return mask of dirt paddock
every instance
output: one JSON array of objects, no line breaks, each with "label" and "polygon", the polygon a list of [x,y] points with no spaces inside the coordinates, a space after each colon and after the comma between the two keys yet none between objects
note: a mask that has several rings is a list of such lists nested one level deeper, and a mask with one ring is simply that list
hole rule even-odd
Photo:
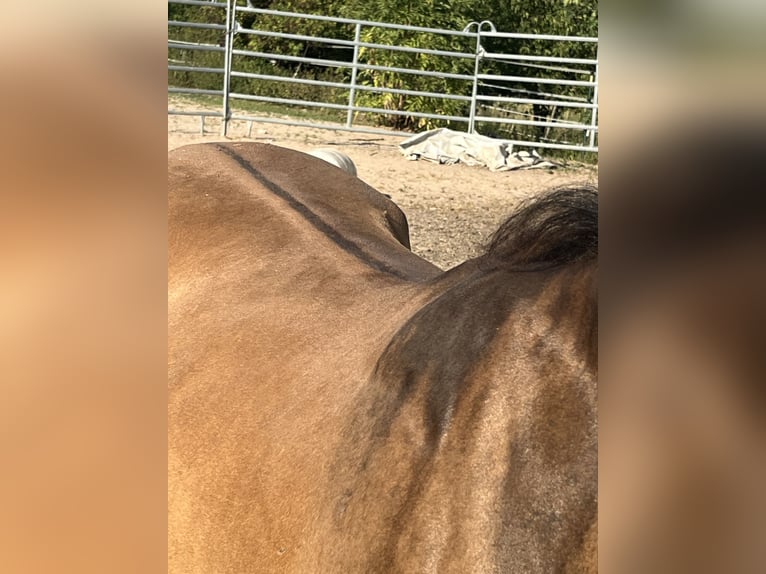
[{"label": "dirt paddock", "polygon": [[[557,186],[597,182],[597,169],[581,166],[542,170],[491,172],[484,168],[461,165],[439,165],[423,161],[408,161],[396,148],[402,137],[371,135],[327,129],[308,128],[269,123],[254,123],[248,139],[249,122],[231,122],[228,140],[263,142],[303,151],[326,147],[344,152],[355,162],[360,178],[377,190],[390,196],[406,214],[409,222],[412,248],[415,253],[444,269],[448,269],[479,253],[483,244],[521,199]],[[224,141],[220,133],[220,121],[214,118],[205,119],[206,134],[200,134],[200,117],[168,116],[168,150],[192,143]]]}]

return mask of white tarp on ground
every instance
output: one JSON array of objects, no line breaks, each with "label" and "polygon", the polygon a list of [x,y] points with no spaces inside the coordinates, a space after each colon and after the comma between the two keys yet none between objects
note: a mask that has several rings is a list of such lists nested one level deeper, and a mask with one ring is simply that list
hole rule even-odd
[{"label": "white tarp on ground", "polygon": [[473,166],[477,165],[486,166],[492,171],[502,171],[522,169],[556,168],[557,164],[544,160],[535,151],[512,151],[512,146],[506,142],[477,134],[471,134],[440,128],[414,135],[399,144],[399,149],[406,158],[412,160],[422,159],[443,164],[452,164],[460,162]]}]

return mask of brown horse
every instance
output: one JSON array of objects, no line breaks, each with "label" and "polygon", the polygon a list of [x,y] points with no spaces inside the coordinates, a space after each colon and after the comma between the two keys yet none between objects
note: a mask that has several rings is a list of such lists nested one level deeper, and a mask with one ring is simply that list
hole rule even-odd
[{"label": "brown horse", "polygon": [[169,571],[178,573],[319,572],[596,572],[597,470],[596,378],[597,318],[596,293],[597,193],[590,189],[558,190],[524,206],[499,229],[485,254],[444,273],[409,250],[406,218],[396,205],[358,179],[321,160],[276,146],[245,143],[190,145],[169,154]]}]

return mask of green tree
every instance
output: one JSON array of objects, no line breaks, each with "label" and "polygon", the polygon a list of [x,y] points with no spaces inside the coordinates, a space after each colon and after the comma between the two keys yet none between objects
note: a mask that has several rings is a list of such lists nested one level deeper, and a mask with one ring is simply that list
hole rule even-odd
[{"label": "green tree", "polygon": [[[411,0],[352,0],[345,4],[343,14],[347,17],[425,27],[453,30],[462,30],[469,22],[490,20],[499,31],[533,34],[592,36],[597,35],[597,4],[595,0],[533,0],[512,3],[496,0],[415,1]],[[362,62],[385,67],[472,75],[474,62],[470,59],[447,58],[434,55],[420,55],[376,48],[364,48],[359,55]],[[394,71],[369,70],[360,73],[359,81],[369,86],[402,88],[417,91],[465,95],[470,94],[470,86],[465,81],[399,73]],[[469,39],[378,28],[366,28],[362,40],[372,43],[473,53],[475,48],[474,40]],[[399,111],[422,112],[450,115],[466,116],[468,104],[464,102],[419,96],[364,92],[358,101],[363,105]],[[562,43],[539,40],[514,40],[485,38],[482,43],[485,50],[498,52],[578,58],[595,58],[595,47],[591,44]],[[394,116],[383,120],[387,125],[401,129],[420,129],[433,127],[440,122],[413,116]],[[528,66],[522,71],[526,77],[566,77],[567,72],[559,72]],[[509,75],[508,64],[483,62],[482,72]],[[561,110],[538,103],[531,112],[538,116],[553,118]],[[532,83],[506,86],[512,89],[540,91],[542,87]],[[562,91],[562,95],[583,95],[588,89],[575,86]],[[539,135],[546,129],[538,128]]]},{"label": "green tree", "polygon": [[[392,69],[359,70],[358,83],[370,88],[390,88],[442,94],[470,95],[470,84],[465,80],[435,77],[416,73],[420,71],[469,75],[473,69],[473,61],[469,58],[460,58],[410,52],[374,47],[362,47],[359,56],[360,63]],[[471,2],[467,0],[423,0],[352,0],[344,5],[344,16],[351,18],[394,23],[417,27],[456,30],[462,29],[469,20],[468,12]],[[362,89],[357,99],[358,105],[401,112],[437,114],[447,116],[465,116],[469,104],[463,101],[438,98],[425,95],[395,94]],[[361,40],[368,43],[399,47],[468,53],[474,52],[472,39],[421,32],[365,27],[362,32]],[[446,122],[410,115],[375,116],[378,122],[397,129],[427,129]],[[415,73],[398,72],[395,68],[411,70]]]},{"label": "green tree", "polygon": [[[168,3],[168,20],[178,22],[217,24],[221,25],[225,24],[226,12],[222,7],[183,5]],[[188,48],[168,48],[168,63],[197,67],[224,68],[224,55],[222,51],[205,51]],[[204,44],[222,47],[225,41],[225,31],[168,25],[168,40],[181,43]],[[222,89],[223,74],[204,72],[170,71],[168,77],[169,86],[188,87],[202,89]]]}]

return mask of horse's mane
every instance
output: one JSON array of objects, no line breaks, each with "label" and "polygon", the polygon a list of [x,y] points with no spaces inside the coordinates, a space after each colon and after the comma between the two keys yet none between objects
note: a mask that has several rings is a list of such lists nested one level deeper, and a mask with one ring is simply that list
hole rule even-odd
[{"label": "horse's mane", "polygon": [[506,268],[547,269],[582,261],[594,261],[598,252],[598,192],[593,186],[558,188],[524,202],[519,209],[506,220],[491,238],[481,265],[486,268]]}]

